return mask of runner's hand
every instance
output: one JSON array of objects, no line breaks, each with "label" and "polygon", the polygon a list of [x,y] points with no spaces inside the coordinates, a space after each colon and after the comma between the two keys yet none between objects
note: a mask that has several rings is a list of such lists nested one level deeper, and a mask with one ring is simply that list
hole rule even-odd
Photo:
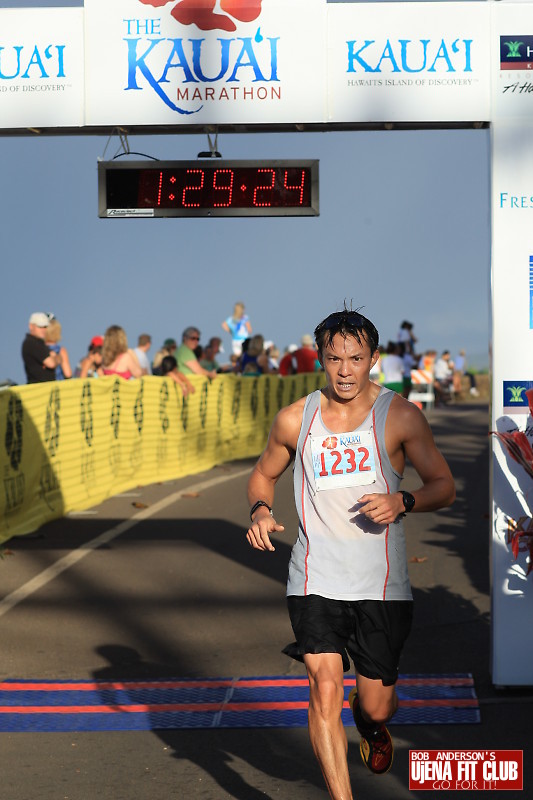
[{"label": "runner's hand", "polygon": [[392,494],[382,494],[376,493],[363,495],[359,500],[359,513],[363,514],[372,522],[383,525],[393,523],[404,510],[403,500],[401,494],[397,492]]},{"label": "runner's hand", "polygon": [[255,549],[274,552],[275,548],[271,542],[269,535],[274,532],[280,532],[284,531],[284,526],[277,523],[275,519],[268,513],[262,513],[260,512],[257,517],[248,530],[246,538],[251,546]]}]

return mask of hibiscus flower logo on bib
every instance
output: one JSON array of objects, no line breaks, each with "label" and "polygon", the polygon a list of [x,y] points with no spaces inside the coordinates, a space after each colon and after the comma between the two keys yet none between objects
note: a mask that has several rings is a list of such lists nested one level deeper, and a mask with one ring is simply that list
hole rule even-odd
[{"label": "hibiscus flower logo on bib", "polygon": [[338,443],[337,437],[333,436],[331,436],[326,438],[322,444],[322,447],[329,450],[332,450],[336,448]]},{"label": "hibiscus flower logo on bib", "polygon": [[180,23],[184,25],[196,25],[199,29],[204,31],[218,29],[230,32],[237,30],[234,20],[241,22],[251,22],[260,16],[262,0],[177,0],[139,0],[144,4],[156,7],[161,7],[171,2],[175,4],[171,11],[171,15]]}]

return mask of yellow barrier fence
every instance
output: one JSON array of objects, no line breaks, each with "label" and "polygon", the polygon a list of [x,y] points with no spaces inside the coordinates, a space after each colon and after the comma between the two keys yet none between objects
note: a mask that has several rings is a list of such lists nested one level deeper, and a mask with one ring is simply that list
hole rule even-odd
[{"label": "yellow barrier fence", "polygon": [[194,376],[195,393],[184,398],[178,386],[168,378],[150,377],[129,381],[110,376],[102,379],[74,380],[16,387],[0,391],[0,446],[3,487],[0,504],[1,525],[0,543],[14,536],[35,531],[44,523],[72,511],[80,511],[94,506],[113,495],[136,486],[174,479],[207,470],[220,463],[258,455],[264,447],[272,420],[279,409],[325,384],[323,373],[283,377],[274,376],[246,377],[222,374],[212,381]]}]

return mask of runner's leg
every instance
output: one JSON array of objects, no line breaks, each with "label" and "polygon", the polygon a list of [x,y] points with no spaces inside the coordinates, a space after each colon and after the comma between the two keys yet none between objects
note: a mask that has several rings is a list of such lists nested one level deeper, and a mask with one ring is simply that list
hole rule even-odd
[{"label": "runner's leg", "polygon": [[394,685],[388,686],[384,686],[380,679],[371,679],[359,674],[356,669],[357,688],[360,706],[363,717],[368,723],[382,724],[386,724],[394,714],[398,706],[398,700]]},{"label": "runner's leg", "polygon": [[334,800],[353,800],[347,762],[347,740],[341,716],[344,699],[344,682],[342,658],[338,653],[307,654],[303,655],[310,683],[309,720],[309,733],[312,746],[322,771],[330,796]]}]

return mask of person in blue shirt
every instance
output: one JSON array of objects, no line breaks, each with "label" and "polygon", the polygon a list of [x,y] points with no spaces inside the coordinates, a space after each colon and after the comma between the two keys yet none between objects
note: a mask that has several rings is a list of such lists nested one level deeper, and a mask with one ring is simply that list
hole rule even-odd
[{"label": "person in blue shirt", "polygon": [[233,314],[226,319],[222,324],[222,328],[232,336],[232,353],[240,357],[242,350],[242,344],[250,335],[252,330],[250,322],[248,317],[245,313],[245,305],[241,302],[236,302],[234,306]]}]

